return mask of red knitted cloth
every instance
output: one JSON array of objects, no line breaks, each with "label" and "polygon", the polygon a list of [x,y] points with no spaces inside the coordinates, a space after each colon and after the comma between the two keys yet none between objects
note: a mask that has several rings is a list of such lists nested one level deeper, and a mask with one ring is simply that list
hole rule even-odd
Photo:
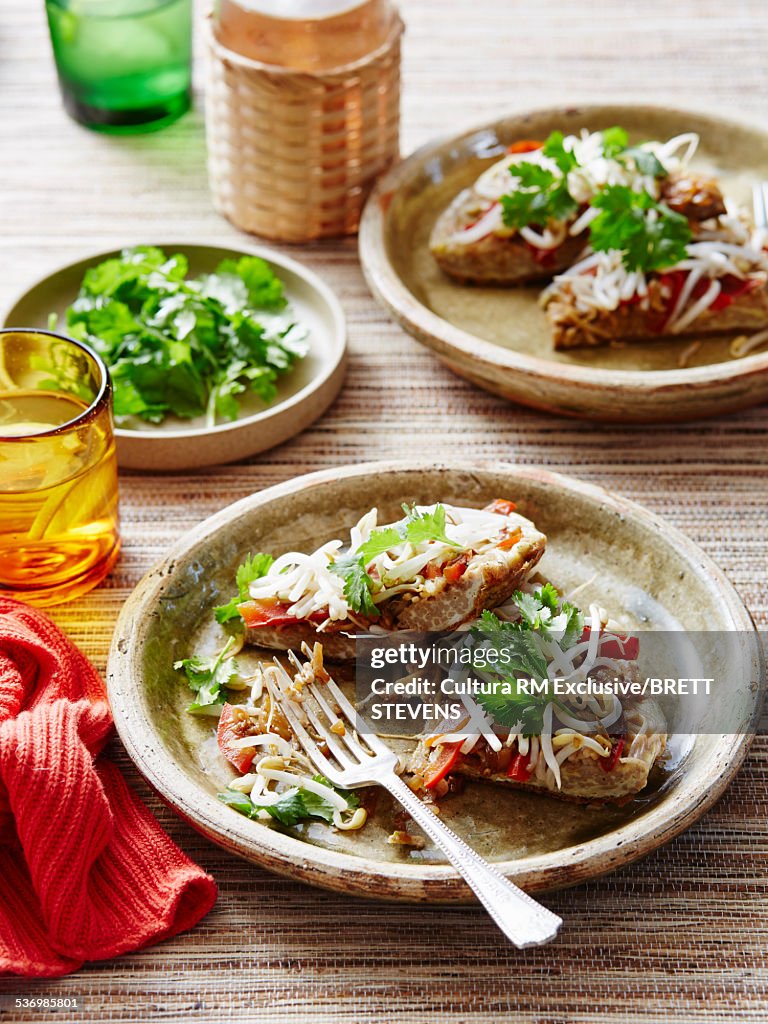
[{"label": "red knitted cloth", "polygon": [[114,764],[96,758],[113,730],[103,682],[89,662],[44,614],[13,600],[0,598],[0,971],[39,977],[63,975],[78,969],[84,961],[109,958],[157,942],[192,927],[215,903],[216,887],[213,879],[184,855],[127,785]]}]

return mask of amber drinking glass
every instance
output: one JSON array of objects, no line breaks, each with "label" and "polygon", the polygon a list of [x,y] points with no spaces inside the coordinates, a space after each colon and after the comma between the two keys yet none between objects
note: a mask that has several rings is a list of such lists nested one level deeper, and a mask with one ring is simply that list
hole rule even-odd
[{"label": "amber drinking glass", "polygon": [[117,464],[112,422],[112,390],[107,368],[96,354],[76,341],[49,332],[27,329],[0,330],[0,593],[40,606],[57,605],[80,595],[97,585],[114,565],[119,550]]}]

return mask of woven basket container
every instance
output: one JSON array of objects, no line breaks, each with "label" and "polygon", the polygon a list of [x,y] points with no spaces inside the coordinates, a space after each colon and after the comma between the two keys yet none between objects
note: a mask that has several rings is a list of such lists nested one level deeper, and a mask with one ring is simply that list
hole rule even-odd
[{"label": "woven basket container", "polygon": [[265,64],[240,56],[218,43],[209,18],[207,22],[209,58],[206,112],[209,177],[216,209],[239,228],[278,241],[299,242],[354,233],[357,229],[362,208],[373,181],[399,156],[400,46],[403,24],[398,18],[386,43],[363,60],[316,75]]}]

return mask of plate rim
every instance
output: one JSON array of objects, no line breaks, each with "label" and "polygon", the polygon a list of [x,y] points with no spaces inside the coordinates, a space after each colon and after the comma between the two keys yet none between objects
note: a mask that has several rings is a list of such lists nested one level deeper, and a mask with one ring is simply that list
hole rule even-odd
[{"label": "plate rim", "polygon": [[[495,471],[575,492],[670,538],[692,568],[716,586],[734,628],[755,631],[751,615],[728,577],[693,540],[639,504],[596,485],[546,469],[517,465],[500,460],[465,461],[387,460],[334,469],[326,469],[296,477],[244,497],[213,514],[187,532],[143,578],[124,603],[116,624],[108,657],[107,688],[117,731],[133,763],[168,805],[211,840],[242,857],[280,874],[324,888],[356,895],[410,902],[460,903],[473,901],[471,892],[452,866],[384,862],[327,849],[244,819],[235,821],[224,816],[228,809],[190,779],[160,742],[142,741],[140,703],[130,697],[141,681],[131,678],[131,646],[141,647],[144,602],[158,597],[173,574],[176,561],[244,511],[339,479],[391,472],[454,471],[458,472]],[[508,877],[532,891],[559,889],[598,877],[648,854],[689,827],[717,801],[740,768],[753,738],[747,734],[722,734],[716,749],[721,769],[705,793],[670,794],[669,799],[642,817],[646,825],[639,835],[628,835],[634,824],[628,821],[603,836],[560,850],[495,864]]]},{"label": "plate rim", "polygon": [[393,266],[386,249],[386,225],[389,203],[413,171],[448,145],[458,145],[475,135],[496,129],[502,121],[532,117],[601,112],[641,111],[710,121],[713,125],[725,123],[764,136],[768,143],[768,125],[724,113],[646,103],[639,104],[623,103],[602,104],[592,101],[566,105],[554,105],[512,111],[453,135],[445,135],[424,143],[377,180],[362,214],[359,233],[359,258],[367,284],[377,301],[420,342],[449,361],[460,356],[488,367],[514,371],[535,381],[552,378],[554,366],[559,381],[592,390],[618,387],[644,394],[700,384],[714,384],[746,378],[768,371],[768,351],[749,355],[739,360],[666,370],[617,370],[559,363],[497,345],[455,325],[430,309],[411,292]]},{"label": "plate rim", "polygon": [[[279,413],[284,413],[301,404],[316,392],[322,390],[340,370],[347,356],[348,338],[346,318],[342,304],[334,292],[316,272],[306,267],[299,261],[275,251],[266,246],[178,241],[173,242],[145,241],[138,243],[121,245],[60,264],[38,277],[20,292],[2,313],[2,325],[5,329],[9,324],[9,318],[17,306],[34,290],[52,278],[85,264],[93,265],[118,255],[124,249],[138,246],[159,248],[166,252],[192,250],[218,250],[235,254],[257,256],[275,268],[286,270],[300,278],[323,300],[331,315],[333,327],[328,363],[318,375],[314,376],[296,393],[257,412],[230,422],[190,429],[134,429],[115,427],[114,436],[125,440],[155,444],[223,435],[241,428],[265,422]],[[14,324],[17,329],[36,329]]]}]

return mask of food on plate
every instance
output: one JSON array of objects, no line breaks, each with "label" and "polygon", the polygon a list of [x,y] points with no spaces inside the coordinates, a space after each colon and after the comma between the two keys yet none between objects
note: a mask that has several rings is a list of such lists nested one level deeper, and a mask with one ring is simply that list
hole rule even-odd
[{"label": "food on plate", "polygon": [[310,682],[325,683],[329,677],[323,666],[322,647],[316,643],[313,648],[305,648],[308,659],[304,665],[294,658],[296,672],[292,677],[279,663],[261,668],[255,675],[245,704],[222,704],[217,733],[217,742],[221,754],[239,774],[219,796],[221,800],[245,816],[268,823],[275,822],[285,826],[293,826],[312,819],[321,820],[343,831],[359,829],[366,823],[367,813],[355,792],[334,786],[316,771],[294,737],[281,708],[283,701],[291,700],[297,714],[306,718],[302,709],[304,686]]},{"label": "food on plate", "polygon": [[684,218],[642,192],[635,192],[623,186],[610,186],[592,203],[597,215],[589,224],[590,244],[583,259],[557,277],[544,292],[541,300],[551,327],[554,347],[558,350],[674,336],[720,334],[726,332],[757,331],[750,348],[768,339],[768,256],[766,231],[753,228],[746,218],[731,210],[693,226]]},{"label": "food on plate", "polygon": [[268,404],[277,396],[276,381],[306,354],[306,330],[291,319],[282,283],[263,259],[248,255],[222,261],[213,273],[189,277],[187,259],[181,254],[169,256],[156,247],[134,247],[87,270],[77,298],[66,312],[67,333],[95,349],[108,365],[114,386],[114,411],[119,424],[129,426],[140,420],[158,425],[170,414],[185,419],[204,416],[209,426],[239,417],[241,398],[249,391]]},{"label": "food on plate", "polygon": [[237,572],[238,596],[215,612],[220,623],[242,617],[248,643],[277,649],[299,648],[303,641],[322,640],[325,656],[335,660],[355,657],[355,633],[371,630],[448,630],[477,617],[483,610],[504,603],[530,574],[544,552],[546,537],[507,500],[499,499],[482,509],[438,503],[426,506],[403,506],[405,516],[396,522],[378,527],[376,509],[369,510],[352,529],[348,545],[337,539],[326,543],[310,554],[290,551],[275,558],[264,553],[248,558]]},{"label": "food on plate", "polygon": [[[496,615],[486,610],[472,629],[480,664],[485,653],[496,653],[481,670],[482,688],[476,695],[463,698],[467,714],[461,723],[449,722],[421,740],[408,765],[414,788],[440,797],[450,790],[450,779],[457,775],[499,784],[521,787],[576,801],[622,802],[645,789],[652,767],[665,751],[667,738],[664,717],[654,700],[622,695],[628,684],[640,681],[637,665],[639,639],[622,634],[599,606],[592,604],[586,618],[576,606],[562,599],[550,583],[520,592]],[[525,688],[529,679],[545,681],[543,692]],[[504,650],[511,656],[506,660],[499,655]],[[572,685],[557,684],[559,678]]]},{"label": "food on plate", "polygon": [[647,194],[693,224],[725,213],[724,199],[714,178],[688,169],[699,138],[690,132],[664,142],[650,141],[631,146],[625,129],[614,127],[601,131],[564,136],[555,130],[545,141],[521,140],[513,144],[503,158],[484,171],[472,186],[459,194],[437,220],[430,239],[430,250],[443,272],[463,282],[512,285],[550,278],[575,263],[587,243],[589,222],[597,215],[593,202],[609,187],[616,186]]}]

